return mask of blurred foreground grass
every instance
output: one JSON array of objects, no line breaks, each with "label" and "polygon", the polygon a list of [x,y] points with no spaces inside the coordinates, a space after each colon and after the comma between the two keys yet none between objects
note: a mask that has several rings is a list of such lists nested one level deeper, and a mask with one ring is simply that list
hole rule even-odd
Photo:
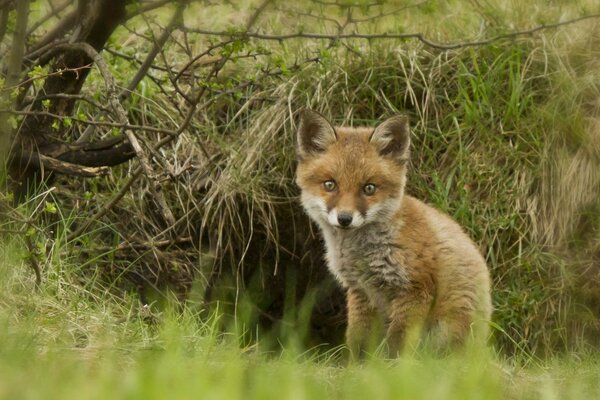
[{"label": "blurred foreground grass", "polygon": [[201,398],[214,399],[459,399],[591,399],[600,397],[600,359],[592,354],[564,355],[559,358],[541,361],[532,357],[505,359],[489,350],[485,352],[474,352],[444,359],[435,359],[414,355],[391,361],[375,357],[360,364],[345,366],[334,351],[319,354],[315,351],[296,351],[293,343],[282,345],[282,352],[271,353],[261,349],[261,340],[251,346],[242,346],[234,335],[217,334],[214,318],[202,319],[189,309],[175,311],[167,309],[161,314],[151,315],[134,300],[105,296],[103,303],[88,299],[76,290],[65,290],[58,297],[52,294],[59,281],[49,282],[37,293],[30,292],[31,276],[15,258],[18,251],[10,245],[3,247],[0,272],[0,399],[102,399],[112,398],[177,399]]}]

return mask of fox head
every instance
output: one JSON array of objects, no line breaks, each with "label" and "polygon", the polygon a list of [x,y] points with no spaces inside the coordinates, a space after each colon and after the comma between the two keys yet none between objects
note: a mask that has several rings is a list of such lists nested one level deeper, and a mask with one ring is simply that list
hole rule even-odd
[{"label": "fox head", "polygon": [[406,169],[409,156],[410,132],[407,117],[400,115],[389,118],[374,128],[333,127],[325,117],[311,110],[302,110],[300,114],[297,142],[298,162],[296,181],[302,190],[301,201],[309,216],[321,225],[342,229],[355,229],[373,222],[389,220],[400,207],[406,180]]}]

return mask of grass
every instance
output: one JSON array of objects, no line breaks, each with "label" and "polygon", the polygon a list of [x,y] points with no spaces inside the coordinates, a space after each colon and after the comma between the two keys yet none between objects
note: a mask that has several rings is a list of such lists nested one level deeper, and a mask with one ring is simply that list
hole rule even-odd
[{"label": "grass", "polygon": [[372,398],[391,399],[426,399],[435,398],[458,399],[515,399],[596,398],[600,393],[600,361],[593,354],[559,358],[543,362],[531,357],[520,364],[488,351],[470,353],[442,359],[435,359],[420,355],[408,355],[397,360],[385,360],[377,357],[345,367],[334,352],[322,353],[298,350],[292,344],[275,353],[264,350],[260,340],[250,346],[241,346],[236,335],[218,333],[214,319],[202,318],[191,310],[177,311],[168,308],[153,317],[154,323],[147,323],[149,315],[134,298],[126,299],[105,294],[100,302],[84,298],[77,288],[62,291],[60,295],[54,294],[56,286],[69,284],[64,277],[56,276],[45,283],[39,292],[31,291],[32,280],[26,266],[17,260],[21,250],[8,243],[2,253],[0,308],[0,398],[12,399],[129,398],[277,399],[282,398],[305,399],[325,398],[354,399]]},{"label": "grass", "polygon": [[[232,57],[215,80],[201,62],[194,72],[201,78],[180,83],[185,90],[205,84],[207,92],[192,123],[170,147],[161,149],[154,159],[167,200],[178,221],[173,236],[186,241],[169,246],[149,245],[168,238],[144,180],[136,181],[124,198],[80,237],[68,239],[69,232],[107,203],[128,179],[136,162],[111,169],[109,177],[80,180],[61,177],[18,208],[8,207],[10,197],[0,194],[1,225],[0,256],[0,398],[190,398],[513,398],[517,399],[595,398],[600,395],[598,256],[600,249],[600,139],[599,23],[590,21],[487,45],[440,51],[416,41],[236,41],[201,61],[227,53]],[[338,359],[344,326],[343,296],[323,266],[320,241],[299,206],[293,181],[295,164],[293,113],[301,107],[315,108],[339,124],[374,125],[383,117],[400,111],[410,116],[413,130],[408,192],[452,215],[478,243],[492,272],[495,334],[488,351],[441,359],[415,354],[391,361],[378,357],[347,367]],[[347,32],[418,31],[439,43],[475,39],[596,12],[593,0],[571,2],[489,2],[429,1],[396,14],[346,26]],[[151,70],[126,105],[132,123],[175,130],[187,105],[161,70]],[[257,32],[336,32],[352,10],[354,19],[366,16],[360,7],[326,6],[307,0],[301,14],[278,1],[257,21]],[[242,25],[258,2],[237,5],[193,5],[185,24],[218,30]],[[155,21],[167,22],[170,8],[146,20],[133,20],[114,34],[109,47],[141,59],[152,43],[134,32],[158,31]],[[207,38],[192,34],[176,32],[156,64],[178,68],[207,48]],[[125,86],[139,64],[118,55],[104,53],[119,83]],[[87,80],[82,93],[102,103],[103,82],[94,71]],[[108,118],[82,101],[74,114],[91,119]],[[36,292],[30,265],[37,263],[42,271],[42,286]],[[145,142],[155,143],[160,134],[139,132]],[[78,139],[79,129],[65,131],[65,141]],[[385,13],[400,5],[390,1],[380,9]],[[99,138],[116,132],[96,132]],[[203,301],[209,289],[211,304]]]}]

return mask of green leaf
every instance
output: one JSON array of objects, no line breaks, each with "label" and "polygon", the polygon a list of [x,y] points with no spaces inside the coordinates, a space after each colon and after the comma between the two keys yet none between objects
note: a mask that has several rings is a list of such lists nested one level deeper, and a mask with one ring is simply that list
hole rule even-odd
[{"label": "green leaf", "polygon": [[12,115],[8,117],[7,122],[8,123],[12,130],[16,130],[18,127],[18,120],[16,116]]},{"label": "green leaf", "polygon": [[55,203],[53,202],[45,202],[45,211],[52,214],[56,214],[58,211],[58,210]]}]

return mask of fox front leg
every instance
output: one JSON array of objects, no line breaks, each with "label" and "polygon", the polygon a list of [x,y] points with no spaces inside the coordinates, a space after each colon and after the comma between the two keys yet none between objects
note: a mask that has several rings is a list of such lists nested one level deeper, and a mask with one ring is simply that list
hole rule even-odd
[{"label": "fox front leg", "polygon": [[379,341],[378,337],[381,329],[380,324],[378,324],[377,312],[371,304],[366,294],[361,290],[357,288],[349,288],[347,291],[347,317],[346,343],[350,351],[351,359],[355,360],[361,357],[365,351],[375,349]]},{"label": "fox front leg", "polygon": [[386,339],[388,350],[389,357],[397,357],[405,348],[416,348],[420,340],[430,307],[430,301],[419,298],[398,298],[392,301],[387,330],[386,335]]}]

